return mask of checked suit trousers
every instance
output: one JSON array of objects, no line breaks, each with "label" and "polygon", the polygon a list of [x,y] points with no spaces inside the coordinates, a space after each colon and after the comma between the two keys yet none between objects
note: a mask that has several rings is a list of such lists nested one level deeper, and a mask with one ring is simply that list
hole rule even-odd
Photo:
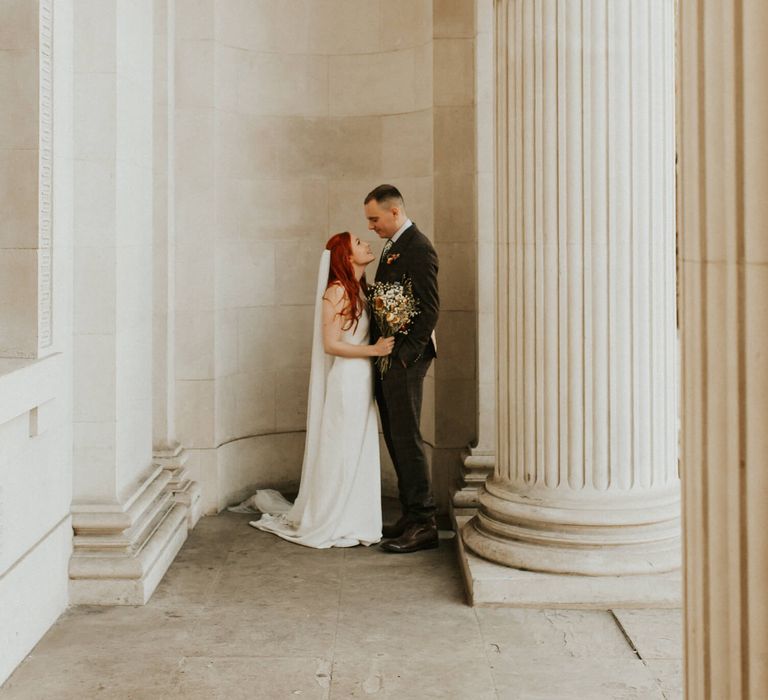
[{"label": "checked suit trousers", "polygon": [[430,485],[428,467],[419,422],[421,411],[424,379],[431,363],[431,358],[423,358],[406,368],[395,360],[383,378],[376,376],[375,394],[379,409],[384,437],[397,474],[403,515],[415,522],[427,521],[434,517],[436,509]]}]

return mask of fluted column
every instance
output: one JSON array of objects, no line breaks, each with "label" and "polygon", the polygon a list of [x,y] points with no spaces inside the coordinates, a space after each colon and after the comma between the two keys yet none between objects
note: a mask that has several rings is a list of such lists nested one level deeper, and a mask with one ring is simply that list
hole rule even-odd
[{"label": "fluted column", "polygon": [[610,2],[603,0],[502,0],[496,5],[497,141],[497,466],[480,497],[480,512],[463,531],[466,544],[477,554],[505,565],[538,571],[595,575],[621,575],[668,571],[679,567],[679,482],[677,473],[674,146],[674,0]]},{"label": "fluted column", "polygon": [[768,121],[768,84],[764,76],[768,59],[768,4],[761,2],[683,1],[680,6],[680,198],[682,373],[682,420],[681,465],[684,487],[685,557],[686,697],[701,699],[768,697],[768,511],[765,502],[768,491],[768,352]]}]

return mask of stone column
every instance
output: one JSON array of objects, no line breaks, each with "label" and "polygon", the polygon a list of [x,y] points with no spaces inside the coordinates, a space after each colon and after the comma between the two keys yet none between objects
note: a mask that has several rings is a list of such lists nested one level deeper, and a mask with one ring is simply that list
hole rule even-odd
[{"label": "stone column", "polygon": [[764,76],[768,60],[768,4],[759,2],[682,1],[680,5],[679,30],[680,81],[679,220],[681,265],[682,390],[681,466],[684,488],[685,560],[686,696],[699,699],[768,697],[768,511],[765,502],[768,491],[768,352],[768,84]]},{"label": "stone column", "polygon": [[[174,9],[173,65],[168,64],[168,72],[173,74],[172,125],[167,137],[174,141],[167,146],[173,153],[173,171],[167,174],[172,187],[173,223],[173,269],[168,271],[176,281],[168,293],[174,297],[173,326],[167,329],[174,335],[173,386],[168,389],[174,398],[174,406],[168,409],[174,420],[174,438],[184,445],[188,469],[203,490],[204,512],[214,514],[226,504],[220,496],[218,452],[215,367],[217,342],[221,340],[216,331],[216,203],[215,86],[225,84],[215,78],[215,35],[219,28],[214,0],[195,2],[176,0]],[[244,206],[255,206],[253,196],[243,195],[228,200]],[[223,3],[238,13],[252,7],[252,3],[236,5]],[[261,27],[250,16],[241,26],[252,28]],[[261,84],[258,79],[246,81],[250,85]],[[252,215],[249,220],[256,221],[260,218]]]},{"label": "stone column", "polygon": [[74,4],[74,157],[74,471],[72,521],[75,534],[69,569],[71,603],[142,604],[149,598],[187,536],[187,506],[175,501],[169,486],[171,475],[153,461],[153,344],[152,340],[153,288],[153,0],[103,0],[97,3],[77,0]]},{"label": "stone column", "polygon": [[175,499],[188,507],[188,524],[190,529],[194,527],[202,512],[201,487],[191,479],[187,467],[187,453],[177,439],[175,415],[176,325],[175,303],[175,130],[175,0],[154,0],[154,180],[154,202],[153,211],[154,239],[153,262],[154,269],[153,360],[153,460],[165,469],[171,477],[168,487]]},{"label": "stone column", "polygon": [[473,515],[477,509],[479,491],[488,476],[493,473],[495,441],[495,347],[494,334],[495,272],[493,203],[493,0],[475,0],[474,73],[475,153],[475,222],[477,233],[477,322],[476,345],[477,371],[477,434],[475,442],[469,446],[462,456],[461,474],[452,501],[452,513],[457,516]]},{"label": "stone column", "polygon": [[497,465],[480,496],[480,513],[463,529],[464,541],[478,555],[509,567],[555,573],[613,576],[671,571],[680,565],[676,398],[674,135],[674,0],[625,2],[505,0],[497,4],[496,28],[497,120]]}]

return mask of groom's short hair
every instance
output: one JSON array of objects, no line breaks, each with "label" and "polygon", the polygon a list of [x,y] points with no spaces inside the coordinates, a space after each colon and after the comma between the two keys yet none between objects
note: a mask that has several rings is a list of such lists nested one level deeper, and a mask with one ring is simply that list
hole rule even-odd
[{"label": "groom's short hair", "polygon": [[365,198],[364,205],[373,200],[380,204],[387,204],[400,207],[401,210],[404,210],[404,200],[401,193],[395,186],[387,184],[382,184],[373,189]]}]

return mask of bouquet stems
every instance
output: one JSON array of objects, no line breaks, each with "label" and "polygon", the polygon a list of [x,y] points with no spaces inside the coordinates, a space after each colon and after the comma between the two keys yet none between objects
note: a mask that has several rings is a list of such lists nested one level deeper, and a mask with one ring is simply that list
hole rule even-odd
[{"label": "bouquet stems", "polygon": [[382,380],[391,365],[391,355],[386,356],[381,356],[376,359],[376,365],[379,371]]}]

